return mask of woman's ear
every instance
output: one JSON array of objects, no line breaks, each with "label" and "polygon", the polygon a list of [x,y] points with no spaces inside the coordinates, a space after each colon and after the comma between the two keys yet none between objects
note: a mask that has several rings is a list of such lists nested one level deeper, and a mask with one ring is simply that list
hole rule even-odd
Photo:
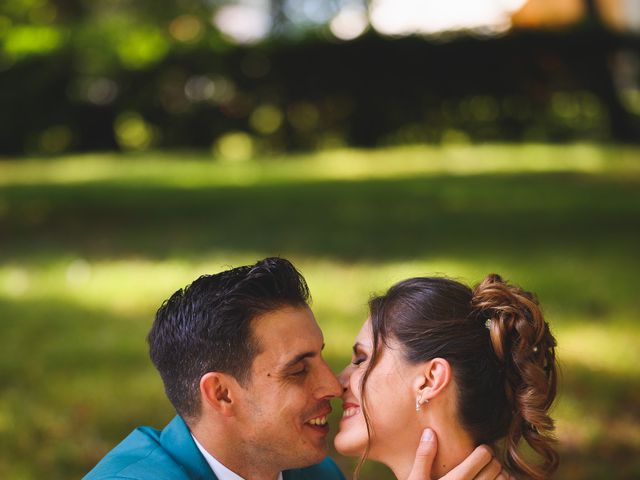
[{"label": "woman's ear", "polygon": [[451,366],[448,361],[442,358],[434,358],[423,364],[414,382],[414,388],[422,402],[429,401],[438,396],[441,391],[450,383],[452,374]]},{"label": "woman's ear", "polygon": [[234,378],[226,374],[218,372],[209,372],[201,377],[200,384],[200,390],[202,406],[203,409],[211,409],[225,416],[233,416],[235,404],[234,399],[234,388],[237,384]]}]

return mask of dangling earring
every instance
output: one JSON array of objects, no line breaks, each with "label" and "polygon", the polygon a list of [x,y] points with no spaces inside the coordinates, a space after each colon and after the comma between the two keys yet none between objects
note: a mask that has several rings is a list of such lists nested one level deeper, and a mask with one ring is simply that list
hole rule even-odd
[{"label": "dangling earring", "polygon": [[416,397],[416,410],[417,412],[420,411],[422,403],[426,404],[430,402],[429,401],[428,399],[424,400],[421,399],[421,395],[418,393]]}]

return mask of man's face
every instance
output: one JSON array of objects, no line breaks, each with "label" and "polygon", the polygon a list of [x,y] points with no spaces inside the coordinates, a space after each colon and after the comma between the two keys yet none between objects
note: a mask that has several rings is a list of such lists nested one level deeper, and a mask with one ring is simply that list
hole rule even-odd
[{"label": "man's face", "polygon": [[281,470],[306,466],[320,462],[327,454],[326,436],[328,432],[327,415],[332,411],[328,400],[341,394],[340,384],[322,357],[323,335],[309,307],[285,307],[253,319],[252,332],[261,352],[253,360],[251,378],[243,391],[238,416],[246,446],[257,456]]}]

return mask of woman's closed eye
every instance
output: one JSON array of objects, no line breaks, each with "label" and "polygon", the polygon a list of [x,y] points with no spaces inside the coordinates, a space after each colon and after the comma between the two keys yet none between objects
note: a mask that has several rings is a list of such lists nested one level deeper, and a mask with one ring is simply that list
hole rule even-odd
[{"label": "woman's closed eye", "polygon": [[366,361],[366,357],[362,356],[361,357],[357,357],[353,359],[351,363],[354,365],[358,366],[359,365],[365,361]]}]

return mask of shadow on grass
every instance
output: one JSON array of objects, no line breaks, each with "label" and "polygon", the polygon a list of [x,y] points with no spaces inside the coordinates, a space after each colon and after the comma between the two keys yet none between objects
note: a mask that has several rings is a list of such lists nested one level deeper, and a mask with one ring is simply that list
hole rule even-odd
[{"label": "shadow on grass", "polygon": [[513,255],[551,248],[597,253],[614,247],[628,250],[640,240],[640,190],[637,182],[575,174],[521,174],[517,175],[447,176],[398,179],[186,189],[153,186],[102,183],[58,186],[7,186],[0,196],[8,208],[0,226],[11,236],[4,235],[2,257],[32,255],[36,248],[45,255],[72,250],[87,256],[120,256],[128,254],[159,258],[174,256],[193,258],[212,251],[268,251],[300,255],[329,256],[346,260],[392,260],[451,254],[467,256],[507,252]]}]

